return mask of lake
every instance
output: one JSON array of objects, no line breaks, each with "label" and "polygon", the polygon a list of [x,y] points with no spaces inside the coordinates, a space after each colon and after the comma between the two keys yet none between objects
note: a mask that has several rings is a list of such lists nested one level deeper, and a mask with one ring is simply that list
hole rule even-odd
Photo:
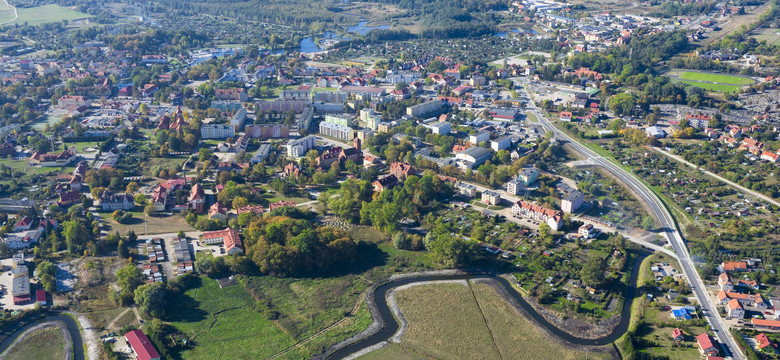
[{"label": "lake", "polygon": [[358,25],[347,27],[347,32],[357,33],[361,35],[365,35],[371,30],[377,29],[380,30],[388,29],[391,27],[388,25],[368,26],[368,21],[359,21]]}]

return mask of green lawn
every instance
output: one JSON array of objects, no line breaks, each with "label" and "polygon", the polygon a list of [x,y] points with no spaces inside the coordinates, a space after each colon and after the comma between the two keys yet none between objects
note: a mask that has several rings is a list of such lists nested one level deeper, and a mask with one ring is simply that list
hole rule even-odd
[{"label": "green lawn", "polygon": [[706,81],[710,82],[726,84],[743,85],[750,85],[755,83],[755,81],[751,79],[739,76],[719,74],[714,74],[695,72],[684,72],[680,75],[680,79],[687,80]]},{"label": "green lawn", "polygon": [[65,352],[65,340],[62,335],[62,331],[56,327],[47,327],[35,330],[28,334],[26,338],[14,344],[6,354],[5,359],[10,360],[41,359],[60,359],[64,358]]},{"label": "green lawn", "polygon": [[85,148],[95,148],[96,151],[98,147],[98,142],[87,141],[85,142],[70,142],[66,143],[67,148],[72,146],[75,147],[77,152],[80,153],[86,153]]},{"label": "green lawn", "polygon": [[269,357],[294,344],[291,338],[280,329],[270,320],[254,309],[256,300],[245,291],[241,284],[221,289],[218,285],[217,281],[206,277],[202,277],[200,286],[177,296],[169,302],[168,318],[175,327],[189,336],[194,346],[180,354],[182,359],[257,359]]},{"label": "green lawn", "polygon": [[677,80],[680,82],[699,87],[705,90],[717,92],[736,92],[744,87],[744,86],[735,85],[719,84],[710,83],[693,81],[683,80]]},{"label": "green lawn", "polygon": [[538,121],[537,117],[531,112],[530,111],[526,113],[528,121],[533,123],[537,123]]},{"label": "green lawn", "polygon": [[26,22],[29,25],[37,25],[65,20],[69,21],[91,17],[91,15],[84,13],[65,7],[52,4],[39,6],[28,8],[18,8],[18,19],[10,24],[18,24],[20,25]]}]

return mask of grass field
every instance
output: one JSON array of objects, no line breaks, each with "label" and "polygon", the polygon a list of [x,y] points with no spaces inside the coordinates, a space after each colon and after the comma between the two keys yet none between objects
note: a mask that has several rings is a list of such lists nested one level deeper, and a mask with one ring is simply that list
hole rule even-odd
[{"label": "grass field", "polygon": [[8,21],[10,21],[14,18],[14,14],[13,7],[10,6],[3,2],[4,3],[0,3],[0,23]]},{"label": "grass field", "polygon": [[718,84],[701,82],[693,81],[681,80],[677,80],[680,82],[699,87],[705,90],[719,92],[735,92],[744,87],[742,86],[736,85]]},{"label": "grass field", "polygon": [[768,45],[780,46],[780,29],[776,28],[772,28],[768,29],[759,29],[757,34],[752,36],[758,41],[766,41]]},{"label": "grass field", "polygon": [[26,22],[30,25],[38,25],[46,23],[59,22],[63,20],[67,20],[69,21],[91,17],[89,14],[84,13],[65,7],[60,6],[58,5],[51,4],[47,5],[39,6],[28,8],[18,8],[18,19],[10,24],[18,24],[20,25]]},{"label": "grass field", "polygon": [[714,74],[695,72],[689,72],[685,71],[680,75],[680,79],[685,80],[706,81],[716,83],[726,84],[741,85],[749,85],[756,83],[752,79],[736,76],[720,74]]},{"label": "grass field", "polygon": [[62,331],[57,327],[47,327],[35,330],[30,333],[22,340],[14,344],[6,354],[4,359],[9,360],[50,359],[60,359],[64,358],[65,352],[65,340],[62,335]]},{"label": "grass field", "polygon": [[168,316],[174,326],[188,335],[195,346],[181,353],[182,359],[256,359],[269,357],[290,346],[294,343],[290,337],[283,332],[271,321],[254,309],[255,300],[241,285],[237,285],[221,289],[215,280],[203,276],[201,286],[189,290],[169,301]]},{"label": "grass field", "polygon": [[[404,358],[413,359],[428,357],[452,359],[492,359],[501,358],[551,360],[567,360],[584,359],[586,354],[569,349],[554,342],[535,326],[528,323],[524,317],[501,298],[490,286],[483,284],[473,284],[469,287],[458,284],[435,284],[417,286],[397,292],[396,298],[409,326],[400,343],[401,349],[390,348],[383,351],[391,357],[400,353]],[[589,358],[608,358],[607,354],[595,354],[591,351]],[[372,359],[384,353],[379,353],[365,358]]]},{"label": "grass field", "polygon": [[[136,210],[132,211],[134,219],[128,224],[120,224],[113,220],[112,216],[113,212],[100,212],[101,217],[105,220],[105,223],[112,228],[107,231],[111,233],[118,231],[122,234],[126,234],[131,230],[140,235],[145,234],[154,234],[176,232],[180,230],[187,232],[195,230],[190,225],[186,223],[184,215],[179,213],[169,216],[144,216],[142,207],[136,207]],[[146,218],[146,223],[143,222]]]}]

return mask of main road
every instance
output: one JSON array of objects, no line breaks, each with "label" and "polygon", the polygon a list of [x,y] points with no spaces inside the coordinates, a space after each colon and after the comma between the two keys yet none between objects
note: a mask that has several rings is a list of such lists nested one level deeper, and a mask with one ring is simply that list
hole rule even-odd
[{"label": "main road", "polygon": [[696,269],[688,251],[683,238],[674,220],[668,210],[657,196],[641,181],[628,171],[618,166],[612,161],[600,156],[590,149],[551,124],[534,103],[526,89],[522,87],[522,91],[529,100],[528,107],[546,129],[554,134],[557,140],[568,142],[572,147],[595,163],[611,173],[632,189],[650,208],[660,222],[663,233],[675,251],[683,272],[688,280],[692,290],[701,306],[703,316],[707,319],[716,337],[726,352],[736,359],[746,359],[740,349],[719,314],[715,305],[706,290],[705,286]]}]

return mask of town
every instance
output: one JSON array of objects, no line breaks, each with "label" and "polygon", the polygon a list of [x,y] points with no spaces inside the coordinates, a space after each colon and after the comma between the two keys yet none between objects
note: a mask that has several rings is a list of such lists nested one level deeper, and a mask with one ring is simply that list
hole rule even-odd
[{"label": "town", "polygon": [[499,358],[698,359],[772,359],[780,352],[780,279],[776,273],[780,187],[780,1],[668,1],[611,4],[533,0],[456,5],[444,0],[414,6],[403,2],[269,2],[264,9],[161,1],[138,7],[122,0],[97,11],[89,0],[0,4],[0,100],[0,294],[1,356],[9,358],[143,359],[266,358]]}]

